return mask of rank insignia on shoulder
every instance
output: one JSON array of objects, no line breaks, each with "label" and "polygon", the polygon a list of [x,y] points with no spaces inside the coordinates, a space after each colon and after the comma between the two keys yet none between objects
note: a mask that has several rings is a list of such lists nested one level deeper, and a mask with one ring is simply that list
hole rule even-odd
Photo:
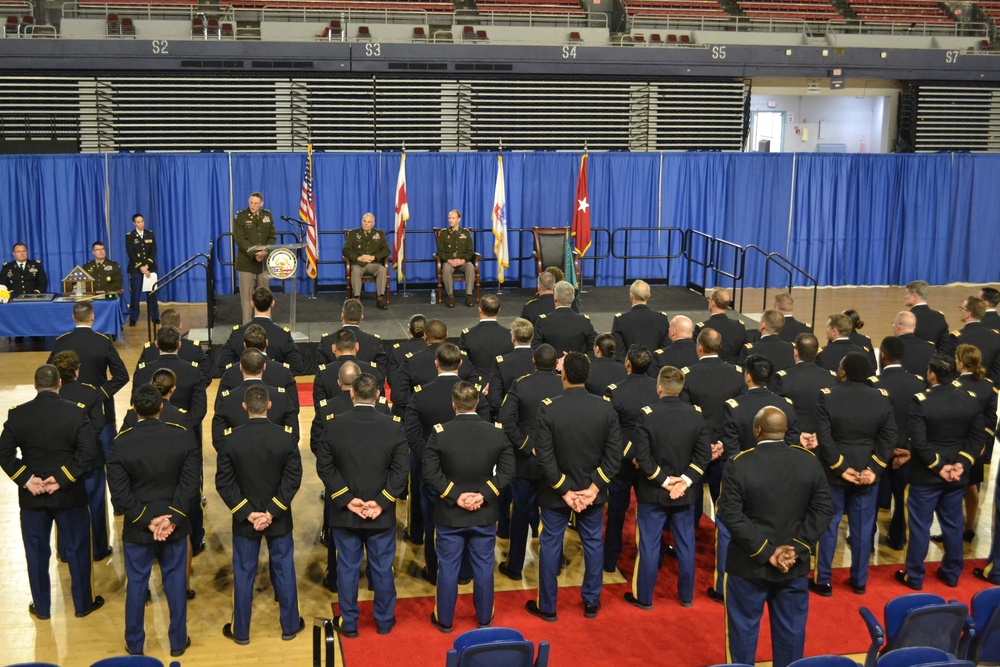
[{"label": "rank insignia on shoulder", "polygon": [[380,340],[381,338],[380,334],[374,333],[376,334],[372,334],[373,337]]},{"label": "rank insignia on shoulder", "polygon": [[502,363],[503,361],[503,357],[502,355],[498,355],[496,358],[496,362],[498,363]]},{"label": "rank insignia on shoulder", "polygon": [[228,397],[229,393],[230,395],[230,390],[226,389],[228,390],[223,390],[221,394],[223,398],[224,397]]},{"label": "rank insignia on shoulder", "polygon": [[821,389],[821,393],[825,394],[829,394],[831,393],[831,389],[829,388],[825,388],[825,387]]},{"label": "rank insignia on shoulder", "polygon": [[685,367],[682,369],[682,373],[685,375],[689,374],[690,373],[690,369],[689,367]]},{"label": "rank insignia on shoulder", "polygon": [[878,390],[883,396],[887,397],[889,396],[888,392],[884,389],[883,388],[879,388]]},{"label": "rank insignia on shoulder", "polygon": [[422,385],[416,385],[413,389],[413,391],[414,393],[418,393],[422,391]]},{"label": "rank insignia on shoulder", "polygon": [[442,424],[439,423],[434,425],[434,429],[437,433],[441,433],[445,430]]},{"label": "rank insignia on shoulder", "polygon": [[198,363],[194,361],[191,362],[192,367],[197,368],[199,367]]},{"label": "rank insignia on shoulder", "polygon": [[482,389],[481,385],[477,383],[478,384],[474,384],[474,386],[477,392],[482,390]]},{"label": "rank insignia on shoulder", "polygon": [[607,386],[608,390],[609,390],[613,391],[617,389],[617,385],[613,383]]},{"label": "rank insignia on shoulder", "polygon": [[925,393],[922,392],[915,395],[918,401],[922,401],[926,400],[927,397]]},{"label": "rank insignia on shoulder", "polygon": [[284,361],[281,365],[286,369],[290,369],[290,364],[288,363],[284,363]]},{"label": "rank insignia on shoulder", "polygon": [[232,429],[231,427],[224,429],[224,436],[228,436],[232,433]]},{"label": "rank insignia on shoulder", "polygon": [[460,352],[462,356],[468,356],[467,352],[465,350],[461,350]]},{"label": "rank insignia on shoulder", "polygon": [[734,399],[727,399],[726,401],[727,405],[728,405],[733,408],[737,408],[738,406],[738,402]]},{"label": "rank insignia on shoulder", "polygon": [[651,407],[647,405],[642,408],[643,413],[648,414],[652,414],[652,412],[653,412]]},{"label": "rank insignia on shoulder", "polygon": [[464,328],[461,333],[464,334],[468,334],[469,332],[469,328]]},{"label": "rank insignia on shoulder", "polygon": [[783,377],[787,375],[787,371],[785,370],[781,370],[776,374]]},{"label": "rank insignia on shoulder", "polygon": [[86,407],[85,404],[81,403],[77,403],[77,407],[81,409],[83,409]]},{"label": "rank insignia on shoulder", "polygon": [[318,370],[321,372],[326,370],[326,365],[324,364],[319,364],[318,366]]},{"label": "rank insignia on shoulder", "polygon": [[740,324],[745,326],[745,322],[743,320],[737,319],[737,322]]},{"label": "rank insignia on shoulder", "polygon": [[138,364],[138,368],[140,369],[144,369],[146,365],[145,362],[141,362]]},{"label": "rank insignia on shoulder", "polygon": [[276,388],[278,393],[286,393],[286,389],[283,387],[278,387]]},{"label": "rank insignia on shoulder", "polygon": [[326,407],[328,400],[326,399],[322,399],[319,404],[321,408],[322,407]]},{"label": "rank insignia on shoulder", "polygon": [[747,343],[743,346],[748,350],[751,350],[753,347],[753,343]]},{"label": "rank insignia on shoulder", "polygon": [[233,331],[238,331],[240,327],[240,325],[234,325],[233,327]]},{"label": "rank insignia on shoulder", "polygon": [[950,335],[957,337],[960,336],[960,331],[956,330],[950,332]]},{"label": "rank insignia on shoulder", "polygon": [[548,316],[546,314],[542,314],[539,319],[544,319]]},{"label": "rank insignia on shoulder", "polygon": [[619,312],[615,314],[614,317],[621,317],[623,313]]},{"label": "rank insignia on shoulder", "polygon": [[321,339],[324,338],[328,337],[331,334],[327,332],[328,333],[324,333],[321,335]]},{"label": "rank insignia on shoulder", "polygon": [[178,411],[183,414],[187,414],[187,410],[183,408],[178,408]]},{"label": "rank insignia on shoulder", "polygon": [[380,396],[378,400],[378,403],[382,405],[385,405],[387,402],[386,398],[382,396]]},{"label": "rank insignia on shoulder", "polygon": [[146,342],[143,347],[146,348],[150,348],[151,346],[151,342]]},{"label": "rank insignia on shoulder", "polygon": [[669,317],[669,316],[666,312],[662,311],[659,311],[661,315],[663,315],[665,317]]},{"label": "rank insignia on shoulder", "polygon": [[[970,391],[968,391],[968,393],[971,397],[976,398],[976,394],[974,392]],[[81,407],[83,407],[81,403]]]},{"label": "rank insignia on shoulder", "polygon": [[957,388],[961,388],[961,383],[957,380],[953,380],[952,385]]},{"label": "rank insignia on shoulder", "polygon": [[738,365],[734,365],[735,369],[740,372],[742,373],[744,370],[742,366]]},{"label": "rank insignia on shoulder", "polygon": [[400,345],[399,343],[395,343],[393,346],[393,349],[397,349],[401,346]]},{"label": "rank insignia on shoulder", "polygon": [[284,327],[282,331],[290,333],[290,329],[287,327]]},{"label": "rank insignia on shoulder", "polygon": [[332,414],[327,415],[326,418],[327,421],[332,420],[335,418],[335,415],[331,413]]},{"label": "rank insignia on shoulder", "polygon": [[405,354],[405,358],[409,359],[410,358],[414,355],[413,354],[412,352],[408,352]]},{"label": "rank insignia on shoulder", "polygon": [[195,346],[197,347],[201,345],[201,341],[197,340],[192,340],[191,343]]},{"label": "rank insignia on shoulder", "polygon": [[293,433],[293,429],[291,426],[287,425],[285,425],[284,428],[285,433]]},{"label": "rank insignia on shoulder", "polygon": [[700,406],[696,405],[692,405],[692,406],[698,413],[702,412],[702,408]]},{"label": "rank insignia on shoulder", "polygon": [[868,381],[874,384],[878,383],[879,381],[878,377],[874,375],[868,377]]},{"label": "rank insignia on shoulder", "polygon": [[611,401],[610,397],[606,396],[602,396],[601,399],[602,397],[604,401],[611,402]]},{"label": "rank insignia on shoulder", "polygon": [[230,363],[226,365],[225,370],[229,370],[233,367],[233,363]]},{"label": "rank insignia on shoulder", "polygon": [[551,405],[552,401],[551,398],[544,398],[541,402],[545,405]]},{"label": "rank insignia on shoulder", "polygon": [[789,398],[788,397],[784,397],[784,399],[789,405],[793,405],[793,401]]},{"label": "rank insignia on shoulder", "polygon": [[590,316],[586,314],[582,315],[587,319],[590,320]]},{"label": "rank insignia on shoulder", "polygon": [[397,423],[402,421],[400,417],[397,415],[393,415],[392,418],[394,422],[398,422]]},{"label": "rank insignia on shoulder", "polygon": [[497,422],[494,422],[494,427],[502,430],[503,427],[501,423]]}]

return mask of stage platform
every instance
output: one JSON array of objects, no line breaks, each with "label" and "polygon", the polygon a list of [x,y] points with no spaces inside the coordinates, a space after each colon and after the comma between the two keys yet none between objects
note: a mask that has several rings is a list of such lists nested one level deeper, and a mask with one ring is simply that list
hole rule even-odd
[{"label": "stage platform", "polygon": [[[447,323],[450,339],[456,341],[464,328],[474,326],[478,321],[478,309],[464,306],[464,294],[456,299],[456,306],[450,309],[440,303],[430,304],[431,290],[416,290],[404,296],[402,292],[391,294],[389,308],[384,311],[377,309],[373,291],[363,292],[362,301],[365,309],[362,327],[365,331],[380,335],[386,346],[408,337],[407,329],[409,318],[418,313]],[[333,332],[341,326],[339,318],[344,298],[344,293],[322,294],[315,298],[297,297],[296,323],[293,329],[306,363],[306,375],[315,373],[315,347],[323,334]],[[581,311],[589,315],[597,332],[610,332],[615,314],[630,309],[628,287],[591,287],[579,295]],[[653,286],[649,307],[665,312],[671,317],[678,315],[688,316],[696,323],[708,317],[705,297],[695,291],[680,286]],[[224,344],[241,317],[238,295],[224,295],[217,298],[216,324],[212,335],[213,350]],[[490,288],[482,292],[498,294],[501,301],[500,323],[507,326],[520,314],[522,306],[535,295],[534,289]],[[289,326],[288,300],[283,294],[276,294],[276,304],[272,314],[275,321],[284,326]],[[745,322],[749,329],[756,330],[757,318],[733,313]],[[189,337],[207,341],[207,330],[194,328]]]}]

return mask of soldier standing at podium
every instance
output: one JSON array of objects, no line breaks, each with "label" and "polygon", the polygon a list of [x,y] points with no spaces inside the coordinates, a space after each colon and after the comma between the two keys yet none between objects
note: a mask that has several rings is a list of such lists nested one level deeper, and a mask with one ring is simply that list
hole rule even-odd
[{"label": "soldier standing at podium", "polygon": [[248,208],[237,213],[233,221],[232,230],[233,239],[239,249],[235,254],[235,266],[239,275],[239,286],[242,315],[241,323],[247,323],[252,317],[251,300],[253,292],[259,287],[268,287],[268,278],[264,271],[263,261],[267,255],[267,251],[250,251],[254,246],[273,245],[276,240],[276,232],[271,211],[262,208],[263,198],[261,192],[253,192],[249,197]]}]

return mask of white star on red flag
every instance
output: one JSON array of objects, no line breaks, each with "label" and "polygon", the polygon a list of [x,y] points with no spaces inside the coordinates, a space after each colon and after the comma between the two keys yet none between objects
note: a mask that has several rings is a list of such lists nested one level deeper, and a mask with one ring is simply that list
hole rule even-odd
[{"label": "white star on red flag", "polygon": [[578,210],[581,211],[586,212],[589,207],[589,204],[586,198],[578,201]]}]

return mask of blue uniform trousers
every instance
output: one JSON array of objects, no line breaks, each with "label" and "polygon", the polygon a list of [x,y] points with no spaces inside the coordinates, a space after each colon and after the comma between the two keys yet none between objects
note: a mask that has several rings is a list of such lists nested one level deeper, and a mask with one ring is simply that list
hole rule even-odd
[{"label": "blue uniform trousers", "polygon": [[238,639],[249,639],[254,583],[257,575],[259,554],[262,538],[267,540],[270,571],[274,590],[278,599],[280,624],[283,634],[292,634],[298,629],[300,620],[294,562],[294,545],[292,532],[281,536],[264,536],[253,538],[233,536],[233,574],[234,582],[232,632]]},{"label": "blue uniform trousers", "polygon": [[[92,555],[102,555],[107,553],[109,549],[109,532],[106,503],[106,477],[103,465],[84,474],[78,482],[83,483],[88,499],[90,516],[91,544]],[[65,544],[61,531],[57,531],[56,547],[59,558],[64,561],[68,561]]]},{"label": "blue uniform trousers", "polygon": [[692,602],[694,594],[695,564],[694,514],[692,506],[667,507],[657,504],[640,503],[637,508],[636,523],[636,532],[638,540],[638,552],[634,567],[633,594],[639,602],[645,605],[651,605],[657,578],[663,530],[668,524],[673,533],[678,565],[678,596],[682,602]]},{"label": "blue uniform trousers", "polygon": [[770,582],[727,575],[725,585],[727,662],[735,664],[754,664],[760,628],[760,620],[766,603],[768,607],[773,658],[773,667],[784,667],[803,657],[808,606],[808,579],[804,576],[781,582]]},{"label": "blue uniform trousers", "polygon": [[25,551],[29,584],[36,611],[40,615],[49,615],[51,610],[51,594],[49,572],[51,529],[54,522],[65,547],[71,578],[72,595],[75,612],[82,612],[89,608],[94,601],[91,581],[92,567],[92,554],[90,536],[90,519],[88,507],[62,509],[20,510],[21,530]]},{"label": "blue uniform trousers", "polygon": [[626,514],[631,502],[631,493],[638,483],[638,472],[630,463],[622,464],[629,466],[612,479],[608,487],[609,496],[607,506],[607,515],[604,550],[604,569],[609,572],[615,569],[623,548],[622,533]]},{"label": "blue uniform trousers", "polygon": [[833,516],[831,522],[819,539],[819,550],[814,581],[819,584],[830,584],[832,568],[832,562],[837,543],[840,523],[845,511],[848,517],[848,527],[851,538],[850,549],[851,556],[850,577],[854,585],[862,587],[866,586],[872,544],[873,528],[877,512],[877,500],[878,490],[876,485],[829,485],[833,507]]},{"label": "blue uniform trousers", "polygon": [[[139,318],[139,313],[140,299],[142,294],[142,286],[144,275],[141,273],[131,273],[129,276],[130,294],[129,311],[129,319],[131,324],[135,324]],[[159,316],[158,301],[156,296],[147,292],[146,301],[148,310],[152,319],[159,320]]]},{"label": "blue uniform trousers", "polygon": [[187,551],[187,539],[183,538],[149,544],[123,543],[124,564],[127,578],[125,608],[125,641],[129,653],[137,653],[143,650],[146,635],[144,627],[145,605],[150,575],[154,559],[159,563],[161,578],[167,600],[170,620],[168,633],[171,650],[180,650],[186,645],[187,635],[186,561]]},{"label": "blue uniform trousers", "polygon": [[1000,502],[1000,484],[995,484],[994,495],[994,508],[992,522],[992,533],[991,546],[984,569],[984,575],[992,582],[996,584],[1000,584],[1000,534],[997,533],[1000,528],[1000,522],[998,522],[998,502]]},{"label": "blue uniform trousers", "polygon": [[575,514],[576,525],[583,548],[585,570],[581,589],[581,593],[584,604],[594,606],[599,605],[603,582],[603,542],[602,538],[603,520],[603,505],[592,505],[582,512],[576,514],[569,507],[554,509],[542,508],[539,541],[539,573],[538,608],[545,613],[556,614],[558,584],[557,580],[562,563],[563,539],[569,519]]},{"label": "blue uniform trousers", "polygon": [[407,532],[411,539],[417,539],[426,532],[420,490],[423,485],[422,478],[422,458],[411,450],[410,455],[410,473],[408,489],[407,524]]},{"label": "blue uniform trousers", "polygon": [[962,506],[966,486],[948,485],[911,485],[907,494],[907,508],[909,520],[909,540],[907,546],[905,560],[908,583],[921,587],[926,570],[924,561],[928,549],[930,532],[935,510],[941,529],[945,553],[939,570],[949,582],[957,582],[963,566],[963,544],[962,533],[964,528]]},{"label": "blue uniform trousers", "polygon": [[888,533],[888,539],[891,544],[900,545],[905,543],[907,539],[905,500],[906,489],[910,479],[910,464],[906,463],[897,469],[892,469],[890,465],[885,472],[891,490],[892,502],[892,510]]},{"label": "blue uniform trousers", "polygon": [[721,594],[724,590],[725,584],[725,567],[728,550],[731,539],[731,534],[721,520],[720,516],[716,513],[715,520],[716,534],[715,557],[715,567],[713,583],[715,591]]},{"label": "blue uniform trousers", "polygon": [[496,542],[496,525],[455,528],[436,525],[437,552],[439,561],[435,608],[435,616],[440,624],[452,627],[458,591],[458,581],[463,563],[463,555],[467,554],[471,565],[473,582],[473,601],[479,625],[486,625],[492,620],[494,611],[494,558]]},{"label": "blue uniform trousers", "polygon": [[537,493],[538,487],[538,481],[514,478],[511,483],[512,509],[509,533],[509,549],[506,562],[508,570],[513,574],[520,574],[523,569],[532,514],[538,511]]},{"label": "blue uniform trousers", "polygon": [[500,514],[497,525],[497,536],[506,539],[510,536],[512,498],[512,491],[508,485],[501,493],[499,501],[500,510]]},{"label": "blue uniform trousers", "polygon": [[336,546],[338,563],[337,589],[342,627],[350,632],[356,630],[359,613],[358,602],[358,586],[363,553],[367,551],[368,558],[367,575],[374,589],[374,602],[373,615],[378,629],[390,628],[393,621],[396,598],[396,591],[393,575],[393,564],[396,552],[395,529],[375,530],[353,530],[342,528],[332,528],[332,539]]}]

